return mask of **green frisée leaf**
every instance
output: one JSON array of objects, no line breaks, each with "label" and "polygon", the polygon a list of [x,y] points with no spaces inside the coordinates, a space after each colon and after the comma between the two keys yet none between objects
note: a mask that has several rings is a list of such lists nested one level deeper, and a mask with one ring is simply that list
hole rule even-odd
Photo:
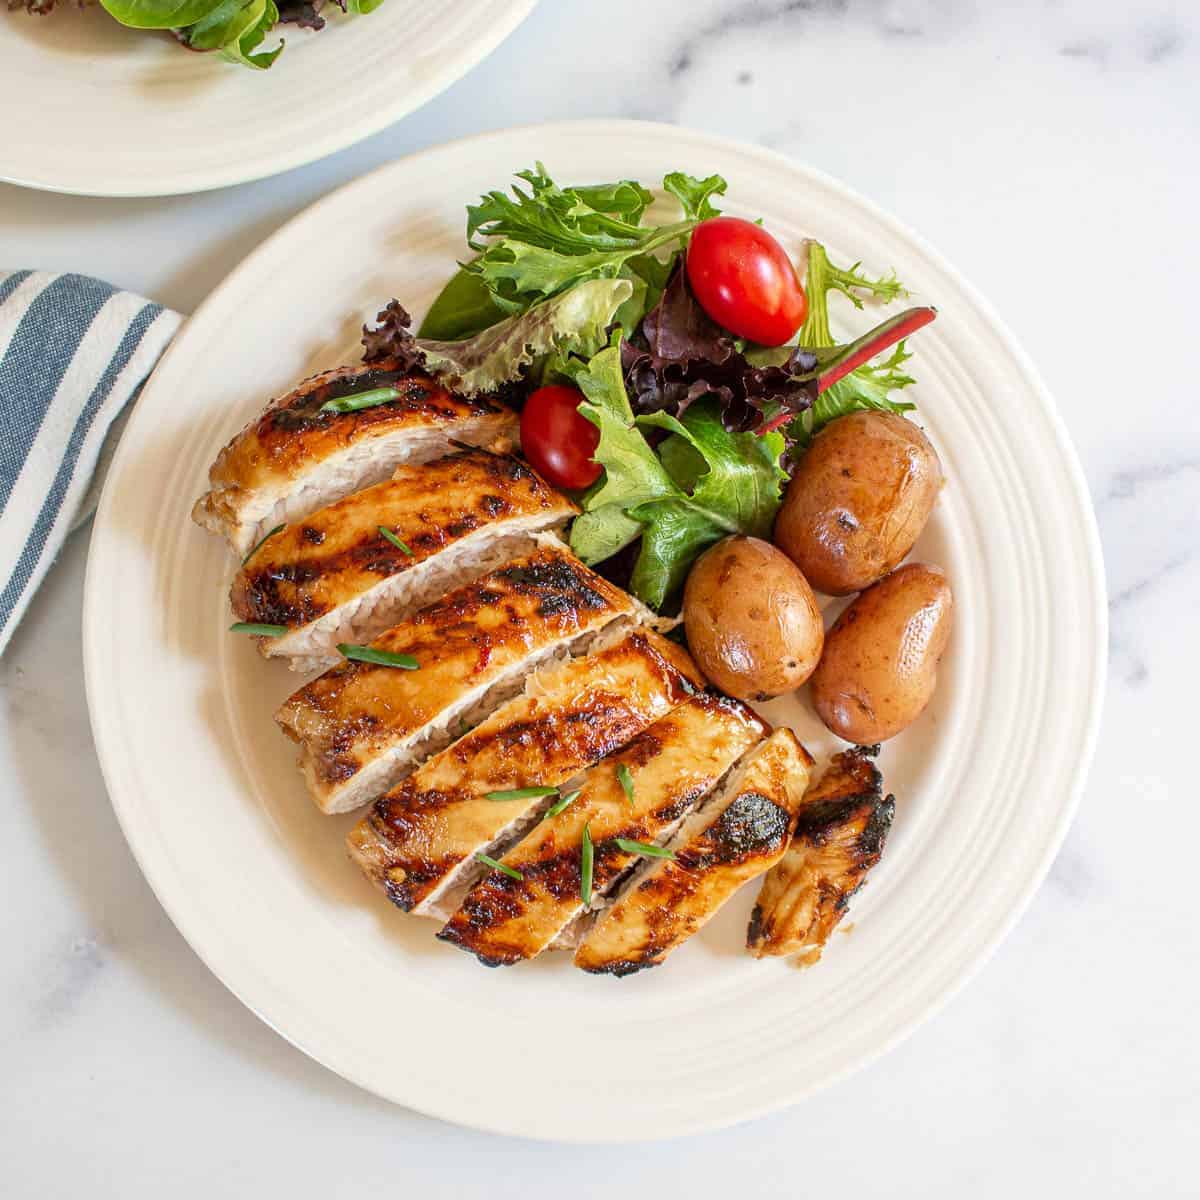
[{"label": "green fris\u00e9e leaf", "polygon": [[559,187],[539,162],[534,169],[518,172],[511,194],[496,190],[486,193],[476,205],[468,205],[467,242],[478,256],[462,268],[482,279],[497,307],[513,314],[589,279],[641,276],[651,288],[656,271],[647,265],[658,251],[680,246],[698,221],[717,212],[710,199],[724,190],[725,182],[716,176],[700,181],[677,172],[664,179],[664,188],[680,201],[684,219],[661,226],[640,224],[654,195],[641,184],[629,180],[591,186]]},{"label": "green fris\u00e9e leaf", "polygon": [[[901,368],[911,356],[902,340],[885,360],[862,366],[818,394],[811,408],[800,414],[787,425],[786,435],[794,450],[803,450],[815,433],[832,420],[856,411],[872,410],[897,413],[912,411],[916,405],[893,397],[889,394],[911,385],[915,380]],[[886,304],[909,294],[893,273],[885,277],[871,278],[862,272],[858,263],[848,268],[840,268],[831,262],[823,245],[815,241],[809,243],[805,287],[810,309],[798,335],[798,345],[814,351],[819,357],[836,344],[829,323],[828,300],[831,293],[839,292],[859,309],[864,307],[864,296]],[[764,351],[768,357],[778,351]]]},{"label": "green fris\u00e9e leaf", "polygon": [[663,188],[678,199],[686,217],[701,221],[720,214],[719,210],[712,204],[712,197],[716,195],[724,195],[727,185],[723,177],[715,174],[701,180],[679,172],[673,172],[664,176]]},{"label": "green fris\u00e9e leaf", "polygon": [[414,344],[423,354],[426,367],[447,388],[468,395],[491,391],[512,380],[537,359],[558,349],[568,349],[587,357],[606,343],[607,328],[621,304],[632,295],[632,285],[627,279],[593,279],[517,315],[511,316],[468,339],[448,342],[419,337]]}]

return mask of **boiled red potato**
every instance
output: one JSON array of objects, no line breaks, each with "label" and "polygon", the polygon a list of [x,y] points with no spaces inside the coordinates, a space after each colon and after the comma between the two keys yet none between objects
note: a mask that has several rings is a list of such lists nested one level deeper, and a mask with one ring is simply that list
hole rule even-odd
[{"label": "boiled red potato", "polygon": [[774,541],[798,566],[815,590],[832,596],[858,592],[882,578],[909,553],[931,514],[943,481],[941,464],[933,447],[918,425],[896,414],[872,411],[851,414],[831,422],[814,438],[789,485],[774,528]]},{"label": "boiled red potato", "polygon": [[860,594],[839,617],[826,636],[823,655],[811,679],[811,697],[819,716],[831,731],[848,741],[866,745],[888,740],[911,724],[927,706],[936,688],[938,665],[950,637],[954,600],[946,575],[937,567],[916,563],[901,567]]},{"label": "boiled red potato", "polygon": [[685,586],[683,613],[689,649],[704,674],[726,694],[745,700],[764,700],[796,689],[810,677],[820,658],[824,639],[823,624],[813,591],[795,565],[769,542],[746,536],[730,536],[706,551],[693,566]]}]

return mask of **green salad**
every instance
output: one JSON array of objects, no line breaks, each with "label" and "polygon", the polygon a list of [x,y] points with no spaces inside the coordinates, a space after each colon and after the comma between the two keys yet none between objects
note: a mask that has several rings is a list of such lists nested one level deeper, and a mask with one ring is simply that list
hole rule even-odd
[{"label": "green salad", "polygon": [[[260,49],[267,37],[277,25],[289,23],[315,31],[324,28],[326,21],[320,13],[327,0],[197,0],[98,0],[105,11],[124,26],[140,30],[169,32],[182,45],[193,51],[213,51],[228,61],[261,70],[270,68],[285,47],[282,39],[269,49]],[[384,0],[331,0],[343,12],[366,14],[379,7]],[[33,13],[47,13],[55,6],[55,0],[10,0],[10,7],[24,7]]]},{"label": "green salad", "polygon": [[838,345],[831,333],[828,302],[837,293],[854,305],[890,306],[908,294],[894,275],[874,278],[855,265],[836,264],[820,242],[808,241],[802,271],[759,223],[719,214],[726,180],[674,172],[662,178],[661,193],[675,209],[663,223],[649,219],[655,194],[636,180],[564,188],[539,163],[507,191],[491,191],[467,207],[466,254],[414,333],[406,310],[394,300],[364,334],[365,359],[401,358],[465,395],[495,393],[521,409],[522,451],[547,481],[574,494],[583,510],[571,527],[571,549],[660,612],[675,607],[690,564],[707,548],[732,533],[769,538],[786,483],[816,432],[836,418],[858,411],[909,411],[906,337],[936,316],[931,307],[904,308],[850,344]]}]

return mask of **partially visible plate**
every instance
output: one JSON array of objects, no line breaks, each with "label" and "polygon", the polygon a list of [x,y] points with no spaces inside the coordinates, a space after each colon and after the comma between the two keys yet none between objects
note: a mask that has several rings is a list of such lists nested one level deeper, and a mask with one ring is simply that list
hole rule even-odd
[{"label": "partially visible plate", "polygon": [[281,24],[263,45],[267,48],[281,35],[288,46],[271,70],[256,71],[223,61],[217,55],[187,52],[167,34],[142,33],[122,27],[97,6],[77,10],[74,0],[59,0],[58,9],[43,17],[0,11],[0,107],[7,115],[0,162],[0,180],[50,191],[109,196],[149,196],[196,192],[261,178],[322,158],[380,130],[426,103],[491,53],[531,11],[537,0],[389,0],[367,17],[341,16],[332,1],[325,6],[326,28],[316,33]]},{"label": "partially visible plate", "polygon": [[[884,1051],[939,1007],[989,955],[1031,898],[1060,844],[1083,786],[1103,694],[1106,630],[1099,543],[1081,472],[1050,398],[1009,334],[969,286],[925,244],[840,184],[777,155],[672,126],[590,121],[522,129],[453,143],[392,164],[328,196],[275,234],[220,286],[183,329],[139,401],[114,463],[92,537],[86,594],[84,651],[93,730],[114,806],[138,861],[172,919],[211,969],[264,1020],[318,1061],[379,1095],[463,1124],[533,1137],[606,1141],[673,1135],[728,1124],[798,1100]],[[742,950],[752,886],[661,968],[621,981],[581,975],[563,955],[495,972],[433,938],[433,924],[401,915],[346,861],[341,839],[351,819],[324,818],[311,806],[271,712],[298,680],[226,632],[232,557],[187,518],[216,450],[271,394],[351,353],[360,324],[394,294],[420,311],[462,252],[463,204],[538,158],[562,181],[659,180],[666,170],[724,174],[730,183],[727,211],[757,217],[794,250],[808,234],[877,271],[889,268],[941,314],[915,345],[913,398],[944,463],[948,485],[915,555],[945,566],[957,592],[956,628],[934,702],[918,723],[884,748],[880,764],[899,807],[886,855],[817,968],[750,960]],[[785,699],[766,707],[822,755],[834,745],[804,701]],[[835,313],[845,335],[873,318],[842,305]]]}]

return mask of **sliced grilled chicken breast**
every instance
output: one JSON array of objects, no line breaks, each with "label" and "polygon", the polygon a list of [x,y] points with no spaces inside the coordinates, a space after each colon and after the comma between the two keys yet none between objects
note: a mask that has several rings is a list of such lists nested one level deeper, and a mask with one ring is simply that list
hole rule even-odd
[{"label": "sliced grilled chicken breast", "polygon": [[801,807],[793,840],[782,860],[767,874],[748,927],[747,947],[755,957],[802,954],[808,963],[816,963],[828,938],[845,913],[850,899],[864,883],[867,874],[879,861],[894,814],[894,797],[882,795],[882,778],[869,757],[879,748],[856,748],[838,754],[808,790]]},{"label": "sliced grilled chicken breast", "polygon": [[648,629],[624,633],[585,658],[577,659],[529,677],[522,695],[510,701],[379,799],[348,837],[350,853],[371,880],[384,889],[394,904],[407,911],[430,912],[447,891],[477,875],[476,853],[501,853],[553,800],[548,797],[487,798],[497,792],[563,785],[586,767],[621,746],[680,703],[703,680],[683,650]]},{"label": "sliced grilled chicken breast", "polygon": [[[701,694],[692,698],[649,727],[624,748],[590,768],[579,781],[579,795],[563,811],[541,821],[503,857],[504,866],[519,873],[521,879],[493,869],[470,890],[459,909],[438,936],[475,954],[487,966],[505,965],[533,957],[552,944],[582,911],[581,847],[586,826],[593,846],[592,903],[596,903],[640,858],[617,844],[618,838],[652,845],[667,839],[699,799],[708,793],[741,755],[766,736],[766,724],[740,702]],[[628,795],[622,782],[623,767],[630,790]]]},{"label": "sliced grilled chicken breast", "polygon": [[[373,364],[335,368],[306,380],[291,392],[271,402],[262,416],[251,422],[223,448],[210,471],[210,490],[194,505],[193,520],[226,538],[235,551],[242,556],[273,526],[294,522],[341,497],[384,480],[402,463],[427,461],[447,454],[453,441],[500,451],[512,450],[517,440],[517,416],[511,410],[482,398],[467,399],[450,394],[428,377],[403,373],[398,362],[387,360]],[[397,391],[396,399],[347,412],[322,411],[322,406],[386,388]]]},{"label": "sliced grilled chicken breast", "polygon": [[332,504],[267,539],[241,568],[232,585],[231,602],[237,620],[284,627],[282,636],[258,638],[263,655],[288,657],[297,671],[328,667],[340,662],[338,643],[365,644],[457,583],[468,581],[533,548],[533,534],[563,525],[578,509],[544,482],[528,467],[512,457],[471,450],[419,466],[401,466],[391,479]]},{"label": "sliced grilled chicken breast", "polygon": [[741,885],[772,867],[786,851],[813,761],[789,729],[780,729],[743,759],[725,783],[684,825],[668,845],[676,857],[651,860],[647,867],[638,869],[611,907],[602,912],[575,953],[575,964],[587,971],[623,976],[661,963],[671,951],[698,931]]},{"label": "sliced grilled chicken breast", "polygon": [[363,662],[345,662],[298,690],[277,712],[276,721],[301,748],[300,765],[316,804],[325,812],[345,812],[379,796],[417,765],[520,691],[525,675],[555,658],[585,652],[597,634],[619,619],[638,620],[646,611],[625,593],[590,571],[555,539],[546,536],[543,547],[453,591],[374,640],[372,648],[413,657],[420,666],[414,672]]}]

